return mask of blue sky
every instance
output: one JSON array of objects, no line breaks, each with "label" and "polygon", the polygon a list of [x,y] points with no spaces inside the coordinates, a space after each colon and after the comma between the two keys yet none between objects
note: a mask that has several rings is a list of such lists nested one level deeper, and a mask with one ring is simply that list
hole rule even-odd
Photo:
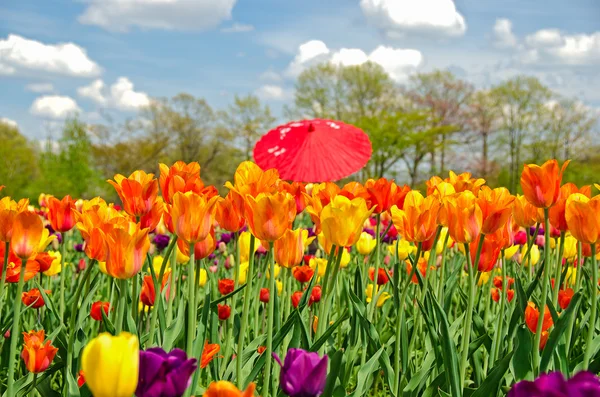
[{"label": "blue sky", "polygon": [[4,0],[0,5],[0,117],[16,123],[28,137],[40,139],[53,132],[64,118],[77,111],[85,121],[101,121],[99,114],[109,114],[118,121],[130,117],[152,97],[167,97],[183,92],[206,98],[214,108],[224,108],[238,94],[257,93],[279,116],[283,105],[291,101],[295,79],[298,73],[312,64],[328,60],[343,64],[355,64],[370,60],[380,63],[400,85],[405,83],[412,73],[446,67],[480,87],[486,87],[520,73],[533,74],[561,95],[576,97],[591,106],[600,106],[600,5],[596,0],[550,1],[420,0],[95,0]]}]

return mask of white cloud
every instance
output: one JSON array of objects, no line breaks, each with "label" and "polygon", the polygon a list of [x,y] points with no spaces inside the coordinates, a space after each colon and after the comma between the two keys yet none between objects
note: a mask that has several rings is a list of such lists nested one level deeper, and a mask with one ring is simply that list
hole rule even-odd
[{"label": "white cloud", "polygon": [[274,71],[269,69],[263,73],[259,76],[259,79],[265,81],[273,81],[277,82],[282,80],[282,78],[280,74]]},{"label": "white cloud", "polygon": [[287,94],[284,89],[280,86],[276,85],[263,85],[254,92],[260,98],[264,100],[281,100],[286,98]]},{"label": "white cloud", "polygon": [[234,33],[249,32],[254,30],[255,29],[253,25],[247,24],[237,23],[235,23],[228,27],[226,27],[221,29],[221,32],[228,33]]},{"label": "white cloud", "polygon": [[321,41],[311,41],[301,45],[297,54],[286,70],[286,75],[295,77],[308,67],[321,62],[330,62],[337,65],[350,66],[359,65],[369,61],[379,64],[390,76],[393,79],[398,82],[403,82],[423,63],[423,57],[420,51],[412,49],[400,49],[384,46],[379,46],[369,54],[360,49],[354,48],[342,48],[333,52]]},{"label": "white cloud", "polygon": [[205,30],[214,28],[219,25],[222,21],[230,19],[232,10],[237,0],[110,0],[90,0],[89,5],[78,19],[80,23],[99,26],[112,31],[127,31],[131,27],[151,29],[182,30]]},{"label": "white cloud", "polygon": [[14,128],[18,128],[18,126],[17,122],[13,120],[6,117],[1,117],[0,119],[0,123],[6,124]]},{"label": "white cloud", "polygon": [[98,65],[88,57],[85,49],[73,43],[45,44],[39,41],[27,39],[18,35],[11,34],[5,39],[0,39],[0,73],[5,74],[13,74],[19,71],[25,70],[39,72],[37,71],[73,76],[87,77],[99,75],[102,69]]},{"label": "white cloud", "polygon": [[56,119],[63,119],[80,111],[80,109],[75,101],[71,98],[67,96],[50,95],[36,98],[30,109],[30,113],[37,116],[46,117]]},{"label": "white cloud", "polygon": [[494,46],[501,48],[512,48],[517,46],[517,37],[513,34],[512,29],[512,23],[510,20],[503,18],[496,20],[493,31]]},{"label": "white cloud", "polygon": [[562,64],[573,65],[600,64],[600,31],[590,34],[576,34],[572,35],[564,34],[557,29],[543,29],[525,37],[525,45],[527,49],[528,57],[523,59],[527,62],[552,62]]},{"label": "white cloud", "polygon": [[29,84],[25,87],[27,91],[38,93],[54,92],[54,88],[53,84],[49,83],[31,83],[33,84]]},{"label": "white cloud", "polygon": [[311,40],[304,43],[299,46],[297,54],[286,70],[286,74],[289,76],[294,77],[298,76],[309,64],[314,64],[325,61],[330,51],[324,42],[319,40]]},{"label": "white cloud", "polygon": [[364,14],[371,23],[384,31],[390,37],[400,37],[407,33],[421,34],[426,33],[441,36],[463,36],[467,28],[464,17],[458,12],[452,0],[361,0],[360,5]]},{"label": "white cloud", "polygon": [[106,103],[106,99],[104,96],[103,92],[105,88],[105,84],[101,79],[97,79],[86,86],[80,87],[77,90],[78,95],[85,98],[88,98],[101,105],[103,105]]},{"label": "white cloud", "polygon": [[133,83],[126,77],[120,77],[108,88],[102,80],[98,79],[86,86],[80,87],[76,90],[79,96],[90,99],[99,105],[110,107],[122,110],[134,110],[149,105],[150,99],[148,95],[144,92],[135,91]]}]

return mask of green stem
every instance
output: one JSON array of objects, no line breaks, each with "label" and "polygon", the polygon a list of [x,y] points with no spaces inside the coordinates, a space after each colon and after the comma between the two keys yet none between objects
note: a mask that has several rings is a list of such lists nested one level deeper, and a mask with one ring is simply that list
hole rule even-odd
[{"label": "green stem", "polygon": [[2,322],[2,317],[4,301],[4,294],[5,284],[7,269],[10,246],[10,242],[5,242],[4,262],[3,262],[1,279],[0,282],[0,325]]},{"label": "green stem", "polygon": [[[231,357],[231,352],[233,348],[233,332],[235,315],[236,311],[236,307],[235,302],[232,302],[230,306],[231,308],[231,313],[229,318],[227,321],[227,331],[225,351],[224,357]],[[235,245],[235,262],[233,267],[234,273],[234,289],[237,289],[239,285],[239,276],[240,254],[240,248],[238,239],[239,237],[239,233],[235,231],[233,240]],[[228,360],[223,360],[221,368],[221,374],[222,376],[225,372],[228,364]]]},{"label": "green stem", "polygon": [[507,281],[505,265],[504,250],[502,250],[500,259],[501,263],[502,281],[502,289],[500,299],[500,310],[498,316],[498,320],[497,329],[494,335],[493,349],[489,357],[488,362],[488,368],[493,366],[494,360],[499,356],[500,350],[500,345],[502,341],[502,337],[504,322],[504,318],[505,308],[507,300],[507,292],[508,285]]},{"label": "green stem", "polygon": [[470,248],[468,243],[464,244],[466,260],[467,260],[468,275],[469,291],[464,329],[464,333],[461,345],[461,352],[460,375],[461,389],[464,389],[466,371],[468,360],[469,346],[471,334],[472,320],[476,286],[476,282],[474,275],[474,266],[478,266],[480,256],[483,246],[485,236],[481,233],[479,240],[475,258],[475,263],[471,263]]},{"label": "green stem", "polygon": [[560,280],[562,271],[562,260],[564,252],[565,236],[565,232],[561,231],[560,241],[559,248],[557,255],[557,261],[555,269],[555,273],[554,277],[555,283],[553,291],[552,300],[554,307],[558,307],[558,297],[561,284]]},{"label": "green stem", "polygon": [[368,314],[367,315],[368,320],[372,321],[376,308],[377,303],[375,297],[375,293],[377,290],[378,283],[377,285],[379,267],[380,263],[380,226],[381,228],[380,214],[377,214],[376,219],[376,238],[375,255],[375,259],[374,274],[372,284],[372,298]]},{"label": "green stem", "polygon": [[[188,357],[191,357],[193,350],[194,331],[196,327],[196,321],[195,292],[196,288],[195,283],[195,262],[194,258],[195,252],[194,245],[192,242],[189,246],[190,253],[189,256],[187,284],[188,286],[188,320],[186,336],[186,352]],[[198,342],[202,344],[202,341]]]},{"label": "green stem", "polygon": [[[407,368],[401,368],[400,351],[401,330],[404,319],[404,315],[405,309],[404,305],[409,288],[411,280],[417,269],[422,249],[422,244],[420,241],[417,246],[417,251],[412,269],[406,280],[402,289],[402,294],[399,303],[399,312],[397,316],[396,327],[395,352],[394,353],[394,371],[396,382],[394,386],[396,396],[400,396],[400,388]],[[399,271],[400,267],[399,260],[396,271]]]},{"label": "green stem", "polygon": [[[325,296],[325,302],[324,308],[323,319],[319,318],[318,323],[319,324],[323,323],[323,328],[326,329],[329,324],[329,318],[332,305],[335,298],[335,293],[337,282],[337,278],[339,273],[341,261],[343,254],[344,247],[338,247],[338,254],[336,258],[331,279],[329,282],[327,293]],[[373,291],[372,297],[375,298],[375,292]],[[324,346],[320,349],[323,353]]]},{"label": "green stem", "polygon": [[271,298],[268,303],[267,331],[266,354],[266,359],[264,377],[264,383],[262,392],[264,397],[268,397],[271,391],[271,381],[272,353],[273,330],[274,320],[274,306],[275,300],[274,298],[277,293],[275,282],[274,253],[272,243],[270,249],[269,262],[270,275],[269,280],[269,290]]},{"label": "green stem", "polygon": [[444,287],[446,267],[446,250],[448,243],[449,237],[450,237],[448,232],[447,232],[444,240],[444,244],[442,250],[442,256],[439,274],[438,295],[438,300],[443,304],[444,292]]},{"label": "green stem", "polygon": [[[577,263],[577,267],[574,268],[576,272],[576,277],[575,292],[578,292],[580,290],[582,267],[583,266],[582,259],[582,243],[578,241],[577,246],[578,251],[576,259]],[[569,357],[572,336],[573,334],[575,322],[578,314],[577,315],[577,311],[571,318],[567,329],[566,342],[566,354],[567,360]]]},{"label": "green stem", "polygon": [[592,301],[591,304],[591,311],[588,331],[586,339],[586,345],[584,353],[583,370],[587,370],[588,368],[592,353],[592,343],[595,332],[597,305],[597,296],[598,274],[598,270],[596,256],[596,243],[591,244],[591,265],[592,269],[591,296]]},{"label": "green stem", "polygon": [[[169,277],[169,298],[167,301],[167,326],[169,326],[173,319],[173,306],[174,302],[177,298],[177,294],[179,293],[179,285],[176,290],[175,283],[178,279],[178,274],[180,270],[179,266],[177,264],[177,253],[175,249],[171,250],[170,254],[168,250],[165,254],[166,259],[170,256],[171,273]],[[156,324],[156,318],[153,323]],[[173,237],[176,238],[176,236]]]},{"label": "green stem", "polygon": [[[174,248],[177,241],[177,237],[178,236],[174,235],[165,253],[161,266],[158,277],[156,281],[155,290],[155,305],[151,311],[150,324],[149,337],[147,341],[148,346],[154,346],[154,337],[157,326],[158,314],[159,306],[161,303],[161,294],[162,278],[163,278],[167,263],[171,254],[171,252],[175,252]],[[174,262],[171,263],[172,271],[176,268]],[[173,278],[173,274],[171,274],[170,284]],[[171,295],[173,291],[171,288]]]},{"label": "green stem", "polygon": [[115,329],[116,335],[120,334],[123,328],[124,315],[127,302],[127,279],[118,279],[119,287],[119,299],[117,311],[117,317],[115,325]]},{"label": "green stem", "polygon": [[66,232],[62,232],[61,254],[61,258],[62,262],[61,266],[60,283],[60,293],[59,314],[60,321],[64,321],[65,305],[65,282],[67,269],[66,254],[66,247],[67,239]]},{"label": "green stem", "polygon": [[[328,289],[330,276],[336,254],[337,247],[334,245],[332,245],[328,260],[324,277],[321,281],[322,285],[322,299],[320,304],[318,318],[317,331],[315,335],[315,340],[321,336],[325,329],[325,325],[323,321],[325,314],[326,307],[324,299],[326,300],[328,295]],[[318,273],[318,267],[315,271]]]},{"label": "green stem", "polygon": [[541,296],[539,300],[540,306],[538,309],[540,313],[534,339],[534,343],[532,348],[533,352],[533,367],[534,375],[538,376],[540,358],[539,349],[545,313],[546,302],[548,291],[550,264],[550,237],[549,230],[550,226],[549,221],[549,208],[544,208],[544,219],[545,223],[544,228],[545,239],[544,252],[544,266],[542,278],[542,287]]},{"label": "green stem", "polygon": [[[250,240],[248,269],[246,273],[246,285],[244,293],[244,298],[241,323],[238,339],[238,343],[236,355],[236,380],[239,388],[243,388],[242,369],[242,355],[244,344],[246,331],[248,324],[249,307],[252,294],[252,285],[254,269],[254,251],[256,239],[254,235],[251,235]],[[238,262],[236,266],[240,265]]]},{"label": "green stem", "polygon": [[17,287],[17,291],[13,309],[13,324],[11,333],[10,348],[8,363],[7,395],[9,397],[15,397],[16,393],[14,389],[15,377],[16,368],[18,364],[18,359],[15,361],[17,350],[17,344],[20,337],[21,317],[20,313],[22,300],[21,297],[23,290],[26,263],[27,259],[22,259],[19,280]]}]

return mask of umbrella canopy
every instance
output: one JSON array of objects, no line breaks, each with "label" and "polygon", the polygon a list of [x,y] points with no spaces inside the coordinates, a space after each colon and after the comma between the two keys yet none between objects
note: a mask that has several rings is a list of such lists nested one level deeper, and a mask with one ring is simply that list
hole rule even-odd
[{"label": "umbrella canopy", "polygon": [[369,161],[372,151],[371,142],[366,134],[359,128],[339,121],[320,119],[294,121],[271,130],[258,141],[254,149],[254,157],[257,164],[264,170],[274,168],[278,170],[282,179],[301,182],[314,182],[335,181],[351,175],[361,169]]}]

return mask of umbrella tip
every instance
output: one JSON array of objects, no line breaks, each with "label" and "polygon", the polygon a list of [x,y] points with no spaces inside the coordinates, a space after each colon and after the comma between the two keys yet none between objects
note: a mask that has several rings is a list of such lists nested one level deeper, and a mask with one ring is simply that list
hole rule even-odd
[{"label": "umbrella tip", "polygon": [[308,132],[313,132],[315,131],[315,127],[314,127],[313,123],[309,123],[308,130]]}]

